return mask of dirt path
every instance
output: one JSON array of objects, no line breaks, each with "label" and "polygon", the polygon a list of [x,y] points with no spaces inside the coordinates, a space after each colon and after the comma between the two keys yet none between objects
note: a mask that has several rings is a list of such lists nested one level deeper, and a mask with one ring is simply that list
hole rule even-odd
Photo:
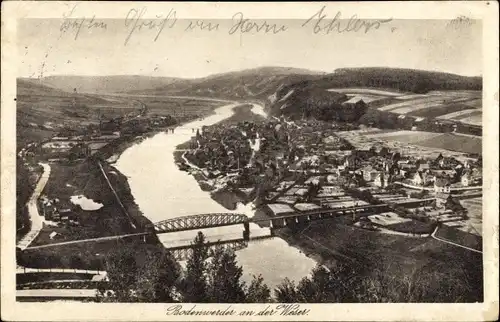
[{"label": "dirt path", "polygon": [[136,236],[140,236],[148,234],[149,233],[136,233],[120,235],[101,237],[87,239],[75,240],[64,242],[49,244],[37,246],[29,247],[30,250],[35,249],[47,248],[59,246],[64,245],[79,244],[77,243],[95,242],[106,241],[119,239]]},{"label": "dirt path", "polygon": [[30,218],[31,224],[31,228],[29,232],[17,243],[17,247],[23,250],[27,248],[33,241],[38,235],[43,226],[43,221],[44,217],[39,214],[37,204],[38,199],[45,186],[48,181],[50,174],[51,169],[49,165],[45,163],[39,163],[43,168],[43,172],[40,178],[28,203],[28,210]]},{"label": "dirt path", "polygon": [[436,228],[432,234],[431,233],[431,237],[439,241],[465,249],[478,253],[481,253],[482,255],[482,251],[481,251],[468,247],[458,244],[442,238],[438,237],[435,236],[439,228],[440,227],[436,227]]}]

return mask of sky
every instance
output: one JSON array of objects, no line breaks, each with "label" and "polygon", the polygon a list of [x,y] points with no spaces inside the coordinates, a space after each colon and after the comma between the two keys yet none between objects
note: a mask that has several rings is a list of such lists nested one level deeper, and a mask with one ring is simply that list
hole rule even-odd
[{"label": "sky", "polygon": [[[362,30],[349,32],[314,33],[314,21],[302,26],[305,20],[268,20],[267,24],[285,25],[287,30],[275,34],[253,31],[242,33],[240,29],[232,34],[228,33],[238,20],[204,21],[219,26],[217,30],[185,30],[190,21],[178,19],[170,29],[169,21],[159,34],[161,20],[155,21],[156,26],[138,28],[144,21],[139,21],[134,29],[134,20],[129,20],[125,26],[125,20],[111,19],[93,21],[101,25],[91,27],[92,21],[87,17],[78,33],[75,26],[62,19],[19,19],[17,33],[19,62],[18,77],[35,77],[57,75],[138,75],[195,78],[220,73],[263,66],[275,66],[294,67],[332,73],[336,68],[351,67],[395,67],[447,72],[469,76],[480,76],[482,72],[482,38],[480,21],[471,21],[458,26],[450,24],[450,20],[394,20],[383,24],[377,29],[372,29],[366,33]],[[348,21],[341,19],[344,29]],[[264,22],[256,20],[257,25]]]}]

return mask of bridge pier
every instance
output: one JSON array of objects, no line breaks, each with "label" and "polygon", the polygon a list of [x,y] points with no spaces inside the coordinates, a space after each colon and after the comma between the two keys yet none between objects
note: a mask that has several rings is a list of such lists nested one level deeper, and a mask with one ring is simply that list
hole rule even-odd
[{"label": "bridge pier", "polygon": [[249,241],[250,239],[250,234],[249,223],[247,220],[246,223],[245,221],[243,225],[244,227],[243,234],[243,238],[245,241]]},{"label": "bridge pier", "polygon": [[158,241],[158,237],[154,233],[151,233],[143,235],[143,242],[147,244],[154,244]]}]

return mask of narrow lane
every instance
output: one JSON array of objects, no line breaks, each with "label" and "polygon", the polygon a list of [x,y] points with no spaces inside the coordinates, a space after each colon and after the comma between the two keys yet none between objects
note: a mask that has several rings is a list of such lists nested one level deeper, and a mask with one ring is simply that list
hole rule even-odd
[{"label": "narrow lane", "polygon": [[431,235],[432,238],[434,239],[445,243],[471,251],[482,254],[482,251],[477,250],[469,247],[458,244],[442,238],[438,237],[435,236],[439,228],[440,227],[436,227],[436,228],[432,234]]},{"label": "narrow lane", "polygon": [[30,247],[28,248],[29,250],[36,249],[47,248],[65,245],[77,244],[79,243],[96,242],[114,240],[129,237],[145,235],[148,233],[134,233],[132,234],[118,235],[112,236],[93,238],[89,239],[75,240],[64,242],[43,245]]},{"label": "narrow lane", "polygon": [[31,228],[29,232],[17,243],[17,247],[23,250],[27,248],[39,234],[43,226],[43,216],[40,215],[38,211],[37,202],[40,195],[49,179],[51,169],[49,165],[45,163],[40,163],[44,170],[38,182],[28,203],[28,210],[30,218],[31,224]]}]

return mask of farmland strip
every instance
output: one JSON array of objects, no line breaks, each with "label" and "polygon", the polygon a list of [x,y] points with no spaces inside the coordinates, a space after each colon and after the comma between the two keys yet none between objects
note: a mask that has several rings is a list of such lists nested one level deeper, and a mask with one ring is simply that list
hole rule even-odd
[{"label": "farmland strip", "polygon": [[481,111],[478,111],[474,109],[466,109],[468,110],[464,110],[446,114],[438,117],[436,118],[445,119],[454,119],[458,120],[458,119],[467,117],[476,112],[480,112],[478,113],[481,114]]}]

